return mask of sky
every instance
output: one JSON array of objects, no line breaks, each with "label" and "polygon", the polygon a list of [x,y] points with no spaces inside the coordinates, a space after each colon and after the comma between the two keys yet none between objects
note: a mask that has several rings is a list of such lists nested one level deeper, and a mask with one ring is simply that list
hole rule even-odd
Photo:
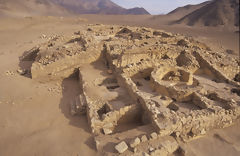
[{"label": "sky", "polygon": [[165,14],[177,8],[178,7],[184,6],[190,4],[198,4],[203,2],[207,0],[112,0],[112,1],[121,6],[125,8],[142,7],[146,9],[146,10],[152,14]]}]

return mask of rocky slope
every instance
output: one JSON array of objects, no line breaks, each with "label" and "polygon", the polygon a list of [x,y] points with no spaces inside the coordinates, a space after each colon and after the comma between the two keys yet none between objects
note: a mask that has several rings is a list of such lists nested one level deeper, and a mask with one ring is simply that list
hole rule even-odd
[{"label": "rocky slope", "polygon": [[177,21],[179,23],[184,23],[188,25],[196,25],[213,26],[217,26],[221,25],[233,27],[231,26],[239,26],[239,0],[215,0],[210,3],[196,10]]},{"label": "rocky slope", "polygon": [[188,5],[181,7],[179,7],[172,11],[167,14],[169,16],[174,16],[180,18],[181,18],[189,14],[190,13],[194,12],[192,11],[196,11],[196,10],[201,8],[206,5],[210,3],[210,1],[207,1],[199,4],[193,5]]},{"label": "rocky slope", "polygon": [[150,14],[143,8],[138,8],[126,9],[121,7],[114,3],[110,0],[48,0],[50,1],[44,0],[7,0],[0,0],[0,15],[6,14],[4,15],[11,15],[36,15],[58,15],[79,14]]},{"label": "rocky slope", "polygon": [[52,1],[57,4],[58,4],[67,9],[73,11],[74,13],[87,14],[150,14],[143,8],[138,8],[126,9],[121,7],[114,3],[110,0],[50,0]]},{"label": "rocky slope", "polygon": [[54,3],[50,1],[44,0],[4,0],[0,0],[0,16],[14,16],[14,17],[18,16],[23,17],[21,16],[38,15],[65,15],[69,14],[69,11],[59,5],[57,5]]}]

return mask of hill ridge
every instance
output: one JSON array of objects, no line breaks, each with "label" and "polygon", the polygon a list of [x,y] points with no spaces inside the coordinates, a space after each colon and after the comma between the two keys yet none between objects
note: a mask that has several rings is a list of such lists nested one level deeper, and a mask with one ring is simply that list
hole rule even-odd
[{"label": "hill ridge", "polygon": [[195,25],[214,26],[218,26],[222,25],[227,26],[239,26],[239,0],[215,0],[210,3],[196,10],[176,21],[178,23],[184,23],[191,26]]},{"label": "hill ridge", "polygon": [[19,15],[23,14],[36,15],[57,15],[80,14],[132,14],[137,15],[148,14],[150,13],[143,8],[134,7],[136,8],[126,9],[118,5],[110,0],[0,0],[0,15],[5,13],[6,15],[9,14],[14,14]]}]

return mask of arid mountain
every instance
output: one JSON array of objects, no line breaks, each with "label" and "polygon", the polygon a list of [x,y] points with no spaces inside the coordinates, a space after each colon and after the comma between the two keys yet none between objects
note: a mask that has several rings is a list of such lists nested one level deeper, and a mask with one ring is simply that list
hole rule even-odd
[{"label": "arid mountain", "polygon": [[185,5],[187,6],[179,7],[177,8],[165,15],[157,15],[150,18],[153,21],[151,22],[155,22],[159,23],[161,21],[162,23],[162,19],[166,19],[164,20],[165,22],[163,23],[170,24],[175,24],[177,20],[178,20],[198,9],[210,3],[211,3],[211,1],[207,1],[199,4],[193,5]]},{"label": "arid mountain", "polygon": [[68,15],[69,13],[69,11],[59,5],[57,5],[54,3],[50,1],[46,0],[0,0],[0,16],[20,16],[39,15]]},{"label": "arid mountain", "polygon": [[167,14],[169,16],[173,16],[177,18],[177,17],[180,18],[181,18],[198,9],[210,3],[211,3],[211,1],[207,1],[196,5],[187,5],[182,7],[176,8],[176,9],[172,11]]},{"label": "arid mountain", "polygon": [[222,25],[227,26],[239,26],[239,0],[215,0],[210,3],[196,10],[177,21],[177,23],[184,23],[188,25],[195,25],[214,26],[218,26]]},{"label": "arid mountain", "polygon": [[114,3],[110,0],[0,0],[0,16],[4,14],[11,14],[22,15],[28,14],[33,15],[37,14],[38,15],[65,15],[70,13],[73,14],[150,14],[143,8],[138,8],[126,9],[121,7]]},{"label": "arid mountain", "polygon": [[135,7],[136,8],[127,9],[126,14],[140,15],[145,15],[150,14],[148,11],[143,8]]},{"label": "arid mountain", "polygon": [[110,0],[50,0],[53,2],[75,13],[80,14],[149,14],[144,8],[140,8],[126,9],[121,7],[114,3]]}]

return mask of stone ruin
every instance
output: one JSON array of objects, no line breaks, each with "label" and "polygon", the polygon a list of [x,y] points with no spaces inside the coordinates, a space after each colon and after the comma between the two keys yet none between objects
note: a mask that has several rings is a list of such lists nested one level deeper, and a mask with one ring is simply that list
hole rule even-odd
[{"label": "stone ruin", "polygon": [[43,82],[58,80],[68,77],[75,72],[79,72],[79,84],[83,92],[70,102],[72,115],[86,114],[96,144],[96,148],[100,154],[111,155],[168,155],[174,153],[185,153],[184,149],[180,144],[207,133],[210,129],[223,128],[232,125],[240,117],[240,86],[239,71],[240,63],[238,59],[230,55],[215,52],[205,45],[194,40],[190,37],[186,37],[179,34],[173,34],[158,30],[141,27],[111,26],[98,24],[81,26],[78,31],[71,36],[55,36],[46,43],[40,45],[27,52],[22,56],[22,60],[33,60],[31,71],[32,79]]}]

